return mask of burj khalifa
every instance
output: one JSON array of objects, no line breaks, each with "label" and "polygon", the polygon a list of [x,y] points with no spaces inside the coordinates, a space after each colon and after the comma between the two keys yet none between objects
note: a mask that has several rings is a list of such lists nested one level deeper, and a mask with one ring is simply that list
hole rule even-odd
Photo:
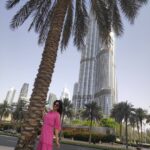
[{"label": "burj khalifa", "polygon": [[89,29],[86,37],[85,46],[81,51],[81,59],[80,64],[79,79],[77,83],[76,82],[74,86],[73,97],[73,104],[76,112],[77,110],[84,108],[84,104],[94,101],[101,107],[103,113],[106,117],[110,115],[111,110],[113,106],[117,101],[117,88],[116,84],[115,63],[115,45],[114,36],[113,32],[110,33],[112,42],[109,46],[102,44],[101,39],[99,35],[99,31],[95,17],[91,14],[90,13]]}]

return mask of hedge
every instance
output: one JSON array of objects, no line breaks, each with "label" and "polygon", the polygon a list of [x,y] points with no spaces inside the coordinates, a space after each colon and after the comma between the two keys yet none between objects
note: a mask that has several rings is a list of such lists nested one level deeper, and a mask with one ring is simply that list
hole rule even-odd
[{"label": "hedge", "polygon": [[[68,131],[64,131],[63,134],[64,138],[68,138],[81,141],[89,141],[89,132],[78,132]],[[91,142],[95,143],[99,143],[100,141],[103,142],[108,142],[106,143],[111,142],[115,142],[116,138],[116,136],[114,135],[108,134],[110,135],[103,135],[95,133],[92,133]]]}]

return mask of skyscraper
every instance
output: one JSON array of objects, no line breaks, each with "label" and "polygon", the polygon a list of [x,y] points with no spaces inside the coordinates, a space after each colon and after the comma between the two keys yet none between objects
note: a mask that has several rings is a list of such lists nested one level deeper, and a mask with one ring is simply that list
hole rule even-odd
[{"label": "skyscraper", "polygon": [[48,110],[53,108],[53,103],[56,99],[57,101],[57,98],[55,94],[54,93],[50,93],[49,96],[48,100],[47,101],[47,106]]},{"label": "skyscraper", "polygon": [[62,100],[66,98],[70,100],[70,94],[69,89],[65,88],[64,88],[61,94],[60,100],[61,99]]},{"label": "skyscraper", "polygon": [[108,116],[113,105],[117,99],[116,98],[116,85],[115,66],[115,62],[114,41],[114,37],[113,32],[111,33],[112,41],[111,45],[109,46],[102,45],[101,40],[99,36],[99,30],[95,19],[91,13],[90,16],[89,29],[87,34],[85,47],[82,49],[80,65],[80,70],[78,83],[75,84],[74,89],[73,98],[73,102],[75,109],[83,108],[86,103],[93,101],[97,102],[98,105],[101,106],[104,115]]},{"label": "skyscraper", "polygon": [[7,101],[10,106],[13,102],[16,91],[14,88],[11,88],[7,93],[5,100]]},{"label": "skyscraper", "polygon": [[27,97],[29,85],[28,83],[24,83],[21,89],[20,94],[18,100],[18,101],[23,100],[27,101],[28,100]]}]

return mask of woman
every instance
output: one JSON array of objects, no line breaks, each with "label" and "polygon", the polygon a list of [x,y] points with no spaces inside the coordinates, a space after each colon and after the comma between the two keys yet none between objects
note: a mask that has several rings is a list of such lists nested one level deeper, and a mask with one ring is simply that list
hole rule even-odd
[{"label": "woman", "polygon": [[53,134],[55,130],[56,144],[58,148],[60,147],[59,138],[58,136],[61,129],[60,117],[62,112],[62,102],[59,100],[55,100],[57,101],[54,101],[53,105],[53,109],[46,114],[44,115],[43,120],[43,125],[41,131],[41,133],[39,141],[37,148],[37,150],[52,150],[53,148],[53,138],[54,134]]}]

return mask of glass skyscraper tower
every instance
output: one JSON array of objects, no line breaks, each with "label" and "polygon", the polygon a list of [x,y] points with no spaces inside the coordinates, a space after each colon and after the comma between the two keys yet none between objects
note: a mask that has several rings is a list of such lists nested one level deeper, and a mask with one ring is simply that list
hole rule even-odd
[{"label": "glass skyscraper tower", "polygon": [[117,99],[116,81],[115,68],[115,60],[114,41],[114,37],[113,32],[111,33],[112,41],[111,45],[109,47],[104,45],[102,45],[101,40],[99,36],[99,32],[96,21],[92,14],[90,14],[90,18],[88,34],[87,34],[85,47],[82,49],[80,65],[80,70],[78,83],[75,83],[73,97],[73,103],[76,111],[77,109],[83,108],[86,103],[93,101],[97,102],[98,105],[101,106],[103,113],[105,116],[109,116],[113,105]]},{"label": "glass skyscraper tower", "polygon": [[21,89],[19,97],[18,102],[21,100],[23,100],[28,101],[27,97],[29,85],[28,83],[24,83]]},{"label": "glass skyscraper tower", "polygon": [[16,91],[14,88],[11,88],[7,93],[5,100],[7,101],[9,105],[12,105],[15,95]]}]

